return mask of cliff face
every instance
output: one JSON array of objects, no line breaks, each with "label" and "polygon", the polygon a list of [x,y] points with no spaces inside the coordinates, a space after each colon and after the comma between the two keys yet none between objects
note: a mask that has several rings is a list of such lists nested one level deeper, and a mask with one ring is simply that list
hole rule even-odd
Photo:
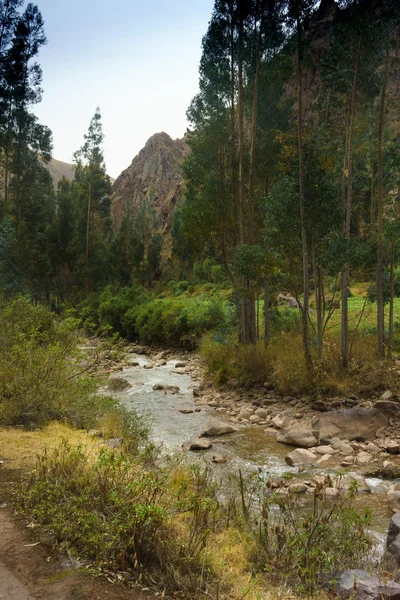
[{"label": "cliff face", "polygon": [[183,195],[183,186],[182,163],[189,150],[185,141],[180,139],[172,140],[168,134],[161,132],[153,135],[147,142],[145,146],[133,160],[130,166],[118,177],[113,186],[112,205],[115,227],[119,228],[124,216],[128,214],[133,217],[137,214],[145,198],[151,196],[160,221],[162,232],[168,231],[171,221],[174,206]]}]

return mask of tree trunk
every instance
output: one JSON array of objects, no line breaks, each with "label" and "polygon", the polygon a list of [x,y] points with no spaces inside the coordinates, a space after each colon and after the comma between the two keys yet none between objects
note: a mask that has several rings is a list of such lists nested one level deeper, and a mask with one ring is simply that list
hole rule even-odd
[{"label": "tree trunk", "polygon": [[[346,134],[346,143],[344,167],[342,183],[343,202],[345,203],[344,210],[344,234],[346,239],[350,241],[350,230],[352,206],[352,150],[354,129],[355,113],[355,105],[358,76],[362,45],[362,39],[360,39],[354,69],[350,100],[348,122]],[[342,269],[341,280],[342,287],[341,294],[341,344],[342,364],[347,369],[349,362],[349,354],[348,313],[349,264],[345,264]],[[346,187],[347,189],[347,199],[346,196]]]},{"label": "tree trunk", "polygon": [[264,341],[265,345],[268,345],[270,338],[270,328],[269,307],[270,297],[269,290],[269,282],[265,279],[264,286]]},{"label": "tree trunk", "polygon": [[86,282],[85,280],[86,288],[86,294],[90,293],[89,292],[89,251],[90,229],[90,224],[91,202],[91,181],[89,184],[88,194],[87,215],[86,239],[85,263],[86,273]]},{"label": "tree trunk", "polygon": [[322,360],[323,350],[323,301],[322,296],[321,275],[320,268],[317,264],[315,250],[314,246],[312,249],[312,255],[313,271],[316,305],[317,326],[318,348],[318,358]]},{"label": "tree trunk", "polygon": [[389,310],[389,318],[388,341],[388,346],[387,357],[390,361],[392,359],[393,343],[394,321],[394,274],[395,252],[395,243],[394,239],[391,243],[390,256],[390,287]]},{"label": "tree trunk", "polygon": [[304,164],[303,141],[303,105],[302,58],[302,42],[299,4],[297,1],[297,73],[298,79],[297,83],[298,89],[298,146],[299,180],[300,210],[303,265],[303,290],[302,321],[302,332],[304,356],[307,370],[310,375],[312,369],[312,361],[309,343],[309,327],[308,322],[309,314],[309,270],[308,247],[305,207],[305,175]]},{"label": "tree trunk", "polygon": [[385,116],[385,106],[387,82],[389,55],[388,48],[386,52],[385,70],[381,93],[381,97],[379,113],[378,136],[378,147],[377,151],[378,157],[378,235],[376,287],[377,289],[377,333],[378,355],[379,359],[385,359],[384,320],[383,280],[383,136]]}]

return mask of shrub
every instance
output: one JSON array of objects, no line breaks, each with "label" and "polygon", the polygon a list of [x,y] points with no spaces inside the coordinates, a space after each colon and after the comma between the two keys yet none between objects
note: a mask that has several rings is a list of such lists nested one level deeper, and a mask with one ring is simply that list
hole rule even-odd
[{"label": "shrub", "polygon": [[66,442],[51,454],[45,453],[37,460],[36,468],[23,476],[14,489],[14,497],[20,512],[39,527],[42,534],[62,550],[70,552],[107,570],[127,572],[135,577],[150,581],[170,590],[185,592],[187,598],[202,597],[202,589],[213,584],[213,574],[204,551],[208,537],[215,526],[218,504],[214,497],[214,490],[207,472],[194,468],[175,478],[170,469],[145,470],[141,464],[133,461],[130,455],[103,450],[95,460],[81,448],[72,448]]},{"label": "shrub", "polygon": [[116,404],[111,398],[95,395],[96,384],[92,379],[76,376],[82,370],[79,366],[80,356],[77,346],[77,336],[71,329],[68,322],[57,321],[46,307],[32,305],[25,297],[17,297],[9,303],[0,306],[0,423],[7,425],[21,425],[32,428],[44,425],[53,420],[60,419],[79,426],[93,427],[100,415]]}]

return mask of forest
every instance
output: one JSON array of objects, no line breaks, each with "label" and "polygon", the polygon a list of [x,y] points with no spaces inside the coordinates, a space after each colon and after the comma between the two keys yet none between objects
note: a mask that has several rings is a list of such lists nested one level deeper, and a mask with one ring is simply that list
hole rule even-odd
[{"label": "forest", "polygon": [[[138,203],[133,196],[116,211],[116,185],[107,174],[101,111],[97,108],[73,156],[73,180],[64,177],[55,185],[49,170],[53,149],[52,131],[34,115],[45,91],[39,55],[47,40],[41,8],[23,0],[0,0],[0,462],[15,461],[8,475],[0,476],[10,487],[6,497],[21,520],[31,523],[50,547],[83,559],[91,575],[104,576],[114,585],[146,585],[146,592],[190,599],[335,598],[331,578],[348,569],[364,569],[395,578],[400,564],[376,558],[371,532],[376,504],[358,499],[377,478],[392,480],[392,487],[377,489],[395,516],[400,514],[399,368],[400,328],[400,9],[397,0],[216,0],[202,41],[198,91],[188,107],[179,175],[183,188],[164,210],[152,185]],[[166,455],[157,444],[145,417],[129,404],[139,385],[155,423],[169,401],[184,402],[178,412],[200,419],[209,411],[223,420],[187,443],[179,438],[178,455]],[[380,578],[369,598],[397,597],[396,580],[383,585]],[[335,410],[345,421],[338,433],[323,434],[323,424]],[[284,466],[276,473],[262,470],[265,462],[276,451]],[[221,430],[239,438],[237,451],[215,438]],[[214,468],[232,460],[233,468],[218,484]],[[281,443],[298,448],[283,458],[275,448]],[[13,448],[32,444],[29,458]],[[223,453],[204,458],[214,442]],[[182,461],[182,448],[201,458]],[[170,375],[181,377],[182,387],[171,385]],[[156,393],[163,394],[161,404],[152,405]],[[296,463],[298,451],[309,454]],[[364,433],[364,416],[372,430]]]}]

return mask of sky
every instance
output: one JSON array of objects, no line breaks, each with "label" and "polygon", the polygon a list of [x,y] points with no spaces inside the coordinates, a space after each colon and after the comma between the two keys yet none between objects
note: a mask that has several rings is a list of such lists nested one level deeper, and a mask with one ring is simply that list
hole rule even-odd
[{"label": "sky", "polygon": [[214,0],[60,0],[36,0],[44,19],[48,44],[41,48],[38,60],[43,70],[43,101],[33,109],[42,123],[50,127],[54,137],[54,158],[72,163],[72,154],[83,144],[83,136],[98,105],[100,107],[105,138],[104,149],[108,174],[115,178],[128,166],[150,136],[157,132],[165,131],[173,138],[182,137],[188,125],[185,114],[191,100],[198,90],[198,68],[201,55],[201,40],[207,29],[213,6]]}]

